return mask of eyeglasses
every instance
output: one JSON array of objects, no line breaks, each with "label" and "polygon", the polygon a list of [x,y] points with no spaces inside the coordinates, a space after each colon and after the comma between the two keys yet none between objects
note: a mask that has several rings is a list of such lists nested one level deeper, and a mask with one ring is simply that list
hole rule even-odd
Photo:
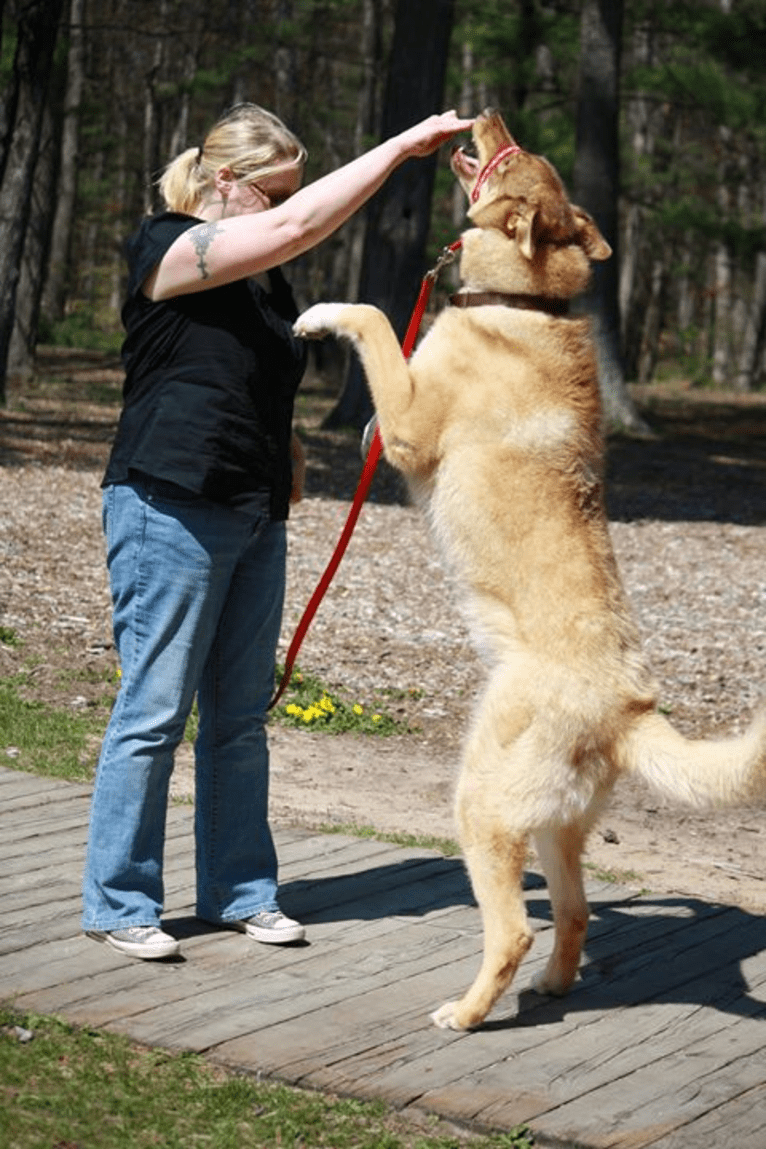
[{"label": "eyeglasses", "polygon": [[255,182],[249,185],[254,188],[269,202],[269,206],[273,208],[279,206],[288,200],[294,193],[292,191],[281,193],[270,193],[263,188],[259,183]]}]

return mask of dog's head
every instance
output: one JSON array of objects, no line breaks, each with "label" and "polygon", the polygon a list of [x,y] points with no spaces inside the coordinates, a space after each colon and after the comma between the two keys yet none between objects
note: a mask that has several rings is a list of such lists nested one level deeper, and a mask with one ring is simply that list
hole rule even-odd
[{"label": "dog's head", "polygon": [[453,171],[470,200],[469,217],[479,228],[495,228],[516,239],[518,250],[531,262],[540,246],[575,244],[580,246],[589,260],[606,260],[612,253],[589,213],[569,202],[558,173],[545,159],[525,151],[515,142],[498,111],[487,110],[475,119],[472,136],[479,156],[475,157],[458,148],[453,152],[451,164]]}]

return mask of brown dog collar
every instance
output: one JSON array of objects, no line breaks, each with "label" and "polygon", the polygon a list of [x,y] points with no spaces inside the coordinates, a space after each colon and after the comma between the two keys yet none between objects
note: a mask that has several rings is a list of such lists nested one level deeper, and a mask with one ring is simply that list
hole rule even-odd
[{"label": "brown dog collar", "polygon": [[463,292],[451,295],[449,301],[452,305],[464,308],[476,306],[499,305],[531,310],[537,310],[558,316],[566,315],[569,311],[569,299],[553,298],[520,293],[482,292]]}]

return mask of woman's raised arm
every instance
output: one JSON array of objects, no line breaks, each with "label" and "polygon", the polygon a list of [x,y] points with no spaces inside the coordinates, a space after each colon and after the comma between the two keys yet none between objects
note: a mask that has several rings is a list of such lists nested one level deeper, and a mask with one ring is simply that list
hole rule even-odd
[{"label": "woman's raised arm", "polygon": [[187,231],[174,242],[144,287],[145,293],[156,301],[204,290],[253,275],[290,260],[310,249],[332,234],[380,188],[391,173],[406,159],[430,154],[456,134],[471,129],[473,120],[459,118],[453,110],[428,118],[299,190],[282,204],[265,210],[203,222]]}]

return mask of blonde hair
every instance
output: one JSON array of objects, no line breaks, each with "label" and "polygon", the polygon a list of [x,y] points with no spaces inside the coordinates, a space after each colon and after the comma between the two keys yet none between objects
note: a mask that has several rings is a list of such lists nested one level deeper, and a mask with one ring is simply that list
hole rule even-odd
[{"label": "blonde hair", "polygon": [[157,185],[169,210],[192,215],[214,185],[216,173],[222,168],[229,168],[237,181],[247,183],[305,163],[308,154],[303,144],[275,115],[255,104],[245,103],[235,106],[216,123],[206,137],[203,146],[187,149],[168,164]]}]

